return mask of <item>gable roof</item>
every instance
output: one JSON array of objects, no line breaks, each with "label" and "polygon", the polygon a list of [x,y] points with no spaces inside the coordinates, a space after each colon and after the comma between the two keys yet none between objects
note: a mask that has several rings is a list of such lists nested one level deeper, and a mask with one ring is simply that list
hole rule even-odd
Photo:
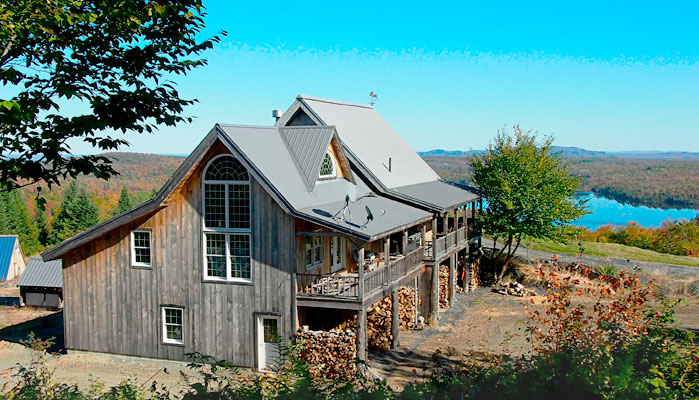
[{"label": "gable roof", "polygon": [[18,241],[18,237],[15,235],[0,235],[0,281],[6,280],[8,275],[10,265],[14,252],[15,247]]},{"label": "gable roof", "polygon": [[335,128],[326,126],[320,127],[298,126],[296,127],[280,127],[279,132],[286,143],[293,156],[297,167],[300,172],[306,186],[307,190],[311,191],[318,179],[320,167],[324,156],[334,135]]},{"label": "gable roof", "polygon": [[[372,190],[360,180],[355,179],[349,170],[347,179],[339,178],[316,182],[322,157],[318,161],[301,150],[302,142],[313,148],[308,154],[317,154],[320,148],[325,152],[332,139],[338,137],[335,128],[327,126],[288,128],[217,124],[187,158],[154,198],[124,213],[120,214],[76,235],[42,254],[43,260],[53,260],[114,229],[168,206],[165,201],[180,183],[200,161],[210,147],[218,140],[247,168],[249,173],[270,195],[284,211],[292,215],[363,240],[371,241],[383,236],[397,227],[410,225],[431,218],[430,213],[387,199],[390,203],[374,198],[364,198],[362,205],[350,204],[351,211],[362,223],[328,218],[341,209],[337,205],[351,191],[356,193],[358,197],[370,194]],[[374,205],[375,220],[363,227],[363,217],[367,215],[364,205]],[[380,212],[383,208],[396,209],[395,216],[388,217]],[[295,137],[303,132],[315,137],[311,139],[299,139]],[[340,158],[346,157],[340,146]],[[315,171],[314,177],[307,171]],[[314,183],[309,187],[310,179]]]},{"label": "gable roof", "polygon": [[62,277],[62,260],[43,261],[40,257],[31,257],[28,262],[25,270],[17,282],[17,286],[46,287],[62,288],[63,284]]},{"label": "gable roof", "polygon": [[456,187],[450,183],[442,180],[391,126],[371,106],[318,98],[299,94],[296,100],[277,122],[278,126],[283,126],[301,110],[317,125],[335,125],[347,156],[358,173],[369,182],[372,188],[389,197],[408,202],[431,211],[443,212],[479,198],[477,194],[467,189]]}]

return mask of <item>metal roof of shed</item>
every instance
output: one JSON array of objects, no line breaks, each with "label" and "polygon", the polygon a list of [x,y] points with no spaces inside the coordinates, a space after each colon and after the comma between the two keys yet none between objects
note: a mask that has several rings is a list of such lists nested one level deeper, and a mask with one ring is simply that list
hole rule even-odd
[{"label": "metal roof of shed", "polygon": [[6,281],[9,270],[10,265],[14,251],[18,238],[14,235],[2,235],[0,238],[0,281]]},{"label": "metal roof of shed", "polygon": [[63,284],[62,277],[62,260],[56,260],[44,262],[41,257],[31,257],[28,262],[25,270],[17,282],[17,286],[34,287],[45,287],[62,288]]}]

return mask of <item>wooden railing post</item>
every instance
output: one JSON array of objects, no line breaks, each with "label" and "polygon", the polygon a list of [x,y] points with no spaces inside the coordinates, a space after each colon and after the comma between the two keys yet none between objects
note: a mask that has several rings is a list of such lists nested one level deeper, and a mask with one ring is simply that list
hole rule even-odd
[{"label": "wooden railing post", "polygon": [[[358,258],[357,262],[358,266],[358,278],[359,298],[361,302],[364,298],[364,253],[365,249],[363,244],[358,250]],[[366,318],[366,311],[365,316]]]},{"label": "wooden railing post", "polygon": [[[389,236],[385,238],[384,247],[384,260],[386,271],[389,271],[390,265],[390,236]],[[386,275],[387,274],[382,274],[384,275],[384,279],[382,279],[382,284],[384,284],[388,283],[385,277]]]},{"label": "wooden railing post", "polygon": [[431,289],[430,314],[429,318],[430,324],[434,326],[438,325],[439,313],[439,265],[436,261],[432,266]]},{"label": "wooden railing post", "polygon": [[457,260],[457,253],[453,253],[450,260],[449,271],[449,276],[448,289],[449,287],[448,296],[448,301],[450,308],[453,304],[455,287],[454,281],[455,275],[455,268]]},{"label": "wooden railing post", "polygon": [[363,307],[357,311],[358,315],[357,343],[357,356],[360,360],[367,361],[367,310]]},{"label": "wooden railing post", "polygon": [[398,287],[395,287],[392,292],[392,318],[391,331],[393,338],[391,345],[391,348],[394,349],[399,346],[399,333],[400,329],[399,312],[399,300]]}]

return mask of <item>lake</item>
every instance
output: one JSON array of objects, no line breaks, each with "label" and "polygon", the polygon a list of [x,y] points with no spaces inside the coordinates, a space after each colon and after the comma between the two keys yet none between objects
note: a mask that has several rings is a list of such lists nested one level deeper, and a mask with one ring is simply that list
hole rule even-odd
[{"label": "lake", "polygon": [[625,225],[630,221],[634,221],[645,227],[659,227],[664,220],[671,219],[691,219],[699,213],[699,210],[689,209],[673,209],[651,208],[643,206],[635,206],[626,204],[590,193],[581,193],[581,197],[585,197],[589,199],[587,203],[588,209],[591,213],[572,223],[572,225],[584,226],[593,230],[603,225],[609,224],[620,225]]}]

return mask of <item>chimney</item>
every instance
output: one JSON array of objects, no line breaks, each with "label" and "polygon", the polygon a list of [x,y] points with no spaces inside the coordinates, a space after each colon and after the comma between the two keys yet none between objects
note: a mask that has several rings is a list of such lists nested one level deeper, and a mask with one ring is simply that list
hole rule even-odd
[{"label": "chimney", "polygon": [[275,119],[275,121],[278,121],[282,115],[282,110],[277,110],[279,109],[272,111],[272,115]]}]

